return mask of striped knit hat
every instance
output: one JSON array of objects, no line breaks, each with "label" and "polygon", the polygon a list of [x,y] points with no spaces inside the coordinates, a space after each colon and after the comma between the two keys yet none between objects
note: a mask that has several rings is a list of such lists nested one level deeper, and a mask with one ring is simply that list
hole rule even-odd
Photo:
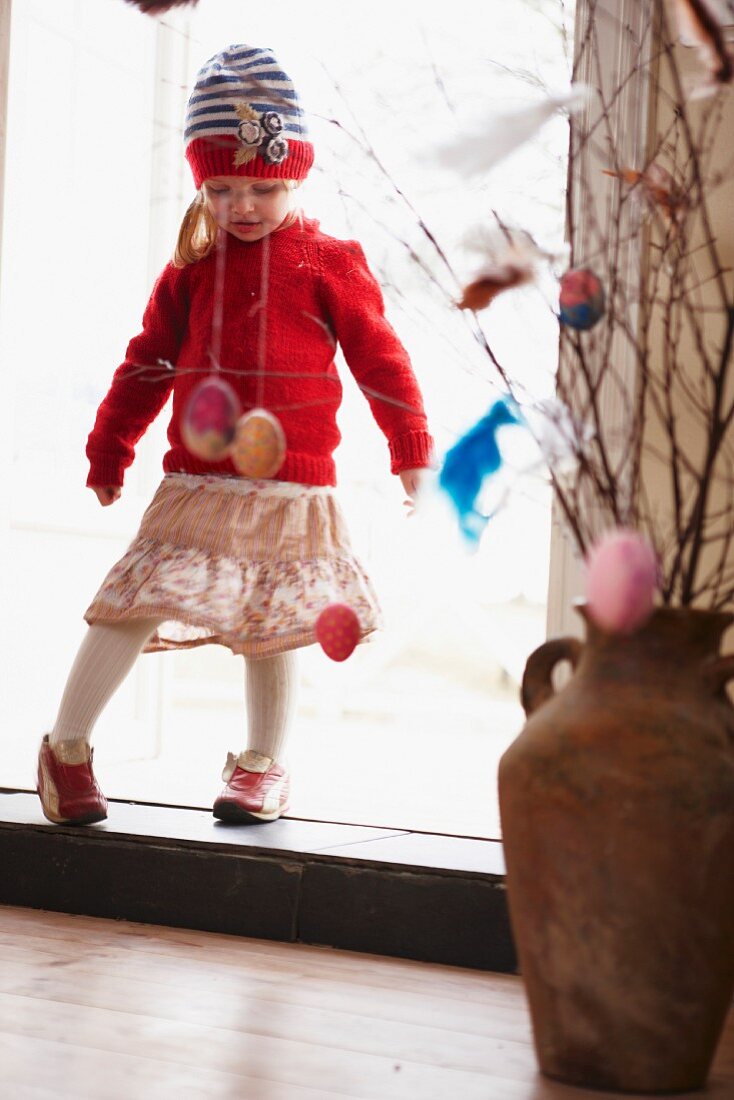
[{"label": "striped knit hat", "polygon": [[314,154],[296,91],[289,77],[279,66],[271,49],[242,45],[233,45],[213,56],[199,71],[187,108],[185,123],[185,154],[193,173],[197,189],[207,177],[223,175],[296,179],[305,178],[312,163]]}]

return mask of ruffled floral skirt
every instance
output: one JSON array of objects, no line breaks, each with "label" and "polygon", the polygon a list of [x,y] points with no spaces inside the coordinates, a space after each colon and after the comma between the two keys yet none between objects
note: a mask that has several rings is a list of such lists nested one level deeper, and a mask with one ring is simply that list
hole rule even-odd
[{"label": "ruffled floral skirt", "polygon": [[118,621],[142,617],[159,617],[165,619],[146,646],[148,652],[218,643],[248,657],[265,657],[314,643],[317,616],[329,603],[347,603],[359,617],[362,639],[380,626],[380,608],[368,577],[352,551],[343,516],[332,489],[284,482],[258,481],[210,475],[167,474],[144,515],[138,534],[121,560],[110,571],[85,614],[87,623]]}]

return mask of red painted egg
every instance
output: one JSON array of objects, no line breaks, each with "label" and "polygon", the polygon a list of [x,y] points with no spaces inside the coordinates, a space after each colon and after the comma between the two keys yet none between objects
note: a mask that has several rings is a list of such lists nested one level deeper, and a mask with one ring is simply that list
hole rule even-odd
[{"label": "red painted egg", "polygon": [[569,327],[583,331],[590,329],[603,317],[605,310],[605,294],[603,285],[597,275],[589,269],[571,269],[563,275],[560,282],[559,313],[560,320]]},{"label": "red painted egg", "polygon": [[335,661],[344,661],[351,655],[359,641],[361,633],[358,617],[350,607],[344,604],[331,604],[322,611],[317,620],[315,630],[317,640],[328,657]]},{"label": "red painted egg", "polygon": [[279,420],[264,408],[257,408],[242,416],[237,423],[231,458],[238,472],[243,476],[256,479],[274,478],[283,463],[286,451],[286,438]]},{"label": "red painted egg", "polygon": [[184,445],[191,454],[205,461],[218,462],[226,457],[234,439],[236,426],[241,411],[238,397],[229,383],[217,377],[212,377],[204,380],[195,388],[184,411],[181,422],[181,435]]}]

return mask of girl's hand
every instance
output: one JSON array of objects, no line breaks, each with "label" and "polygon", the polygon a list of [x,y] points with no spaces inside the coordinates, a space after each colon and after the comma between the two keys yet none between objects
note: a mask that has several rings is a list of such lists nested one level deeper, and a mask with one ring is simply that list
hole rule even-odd
[{"label": "girl's hand", "polygon": [[92,486],[91,488],[96,495],[100,503],[104,507],[110,505],[120,498],[121,494],[121,487],[117,486]]},{"label": "girl's hand", "polygon": [[399,476],[404,490],[409,498],[404,501],[404,505],[408,508],[408,516],[411,516],[415,510],[415,498],[419,493],[422,482],[426,472],[424,468],[412,468],[400,472]]}]

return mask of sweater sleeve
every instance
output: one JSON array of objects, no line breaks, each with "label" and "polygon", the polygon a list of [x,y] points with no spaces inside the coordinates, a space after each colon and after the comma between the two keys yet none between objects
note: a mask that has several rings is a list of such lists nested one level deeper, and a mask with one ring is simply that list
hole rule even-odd
[{"label": "sweater sleeve", "polygon": [[90,463],[87,486],[122,486],[125,469],[133,462],[135,445],[163,407],[173,386],[174,370],[161,364],[159,360],[174,364],[186,332],[187,300],[182,275],[186,269],[178,269],[169,264],[156,282],[144,314],[142,332],[130,341],[124,361],[116,371],[109,390],[98,409],[94,427],[88,438],[86,453]]},{"label": "sweater sleeve", "polygon": [[407,353],[385,315],[383,296],[378,283],[368,268],[363,250],[357,242],[326,239],[319,244],[322,277],[326,308],[336,336],[352,374],[368,400],[374,418],[388,440],[392,473],[430,465],[434,442],[429,433],[420,390]]}]

